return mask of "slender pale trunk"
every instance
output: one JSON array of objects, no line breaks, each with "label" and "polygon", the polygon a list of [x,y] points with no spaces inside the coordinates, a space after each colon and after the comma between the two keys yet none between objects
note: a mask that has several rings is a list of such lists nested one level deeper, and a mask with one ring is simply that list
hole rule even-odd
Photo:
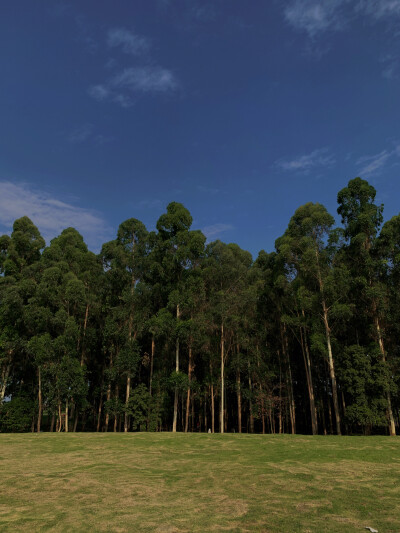
[{"label": "slender pale trunk", "polygon": [[237,399],[238,419],[238,432],[242,434],[242,406],[241,385],[241,378],[239,368],[237,371]]},{"label": "slender pale trunk", "polygon": [[101,421],[103,402],[103,396],[104,376],[104,368],[103,366],[101,380],[100,393],[100,397],[98,411],[98,416],[97,423],[96,432],[100,432],[100,427]]},{"label": "slender pale trunk", "polygon": [[127,411],[128,409],[130,393],[131,377],[129,373],[128,373],[127,377],[126,390],[125,410],[124,423],[124,432],[128,432],[128,424],[129,426],[128,420],[129,416]]},{"label": "slender pale trunk", "polygon": [[62,424],[62,418],[61,407],[61,403],[59,400],[58,405],[58,413],[57,430],[59,432],[61,432]]},{"label": "slender pale trunk", "polygon": [[89,308],[89,304],[86,305],[84,324],[83,333],[82,349],[80,365],[83,366],[85,361],[85,341],[87,325],[88,320]]},{"label": "slender pale trunk", "polygon": [[[131,343],[132,338],[134,311],[133,299],[136,280],[132,266],[131,287],[130,291],[132,299],[130,312],[129,314],[128,337],[129,343]],[[131,374],[129,369],[127,373],[126,392],[125,402],[124,425],[124,432],[128,432],[129,424],[129,416],[128,411],[130,394],[131,382]],[[132,240],[132,255],[134,255],[135,249],[134,237]],[[135,331],[134,340],[136,337],[136,333]]]},{"label": "slender pale trunk", "polygon": [[[108,384],[107,393],[107,403],[109,406],[109,403],[108,403],[111,397],[111,383]],[[109,414],[107,411],[105,419],[105,432],[108,432],[109,420]]]},{"label": "slender pale trunk", "polygon": [[278,349],[279,370],[279,405],[278,412],[279,430],[279,434],[283,433],[282,432],[282,402],[283,404],[282,397],[282,383],[281,366],[280,353]]},{"label": "slender pale trunk", "polygon": [[338,435],[341,435],[341,426],[339,406],[338,398],[337,387],[331,343],[331,330],[329,326],[328,315],[328,307],[327,309],[324,293],[324,287],[320,267],[318,246],[316,243],[315,247],[315,251],[317,266],[317,275],[321,296],[321,301],[323,313],[323,319],[325,330],[326,339],[328,355],[328,360],[330,377],[332,389],[332,393],[335,413],[336,429]]},{"label": "slender pale trunk", "polygon": [[11,367],[11,366],[12,365],[8,364],[3,371],[2,376],[2,385],[0,395],[0,403],[4,400],[7,383]]},{"label": "slender pale trunk", "polygon": [[[387,394],[387,412],[389,424],[389,432],[390,436],[395,436],[396,432],[395,423],[392,409],[390,392],[388,389]],[[379,319],[376,312],[376,307],[374,304],[375,310],[375,316],[374,318],[377,334],[379,346],[383,362],[386,364],[386,354],[383,341]]]},{"label": "slender pale trunk", "polygon": [[281,334],[282,350],[287,362],[288,371],[286,375],[287,377],[287,383],[289,395],[289,410],[291,425],[291,433],[294,434],[296,433],[295,405],[293,387],[293,382],[291,368],[289,352],[288,345],[288,341],[286,329],[286,325],[284,323],[283,328],[281,325]]},{"label": "slender pale trunk", "polygon": [[38,411],[37,428],[37,432],[40,433],[41,429],[42,408],[42,398],[41,377],[41,369],[39,365],[38,370]]},{"label": "slender pale trunk", "polygon": [[[265,404],[265,399],[262,384],[260,379],[259,383],[259,387],[261,400],[261,410],[262,430],[262,434],[265,434],[265,411],[266,413]],[[259,369],[260,367],[260,359],[259,346],[257,342],[257,348],[256,346],[257,354],[257,365]],[[250,362],[248,359],[248,367],[250,370]],[[250,379],[249,381],[249,386],[250,384]]]},{"label": "slender pale trunk", "polygon": [[[190,338],[189,345],[189,349],[188,376],[188,382],[189,384],[187,392],[186,408],[185,421],[185,433],[189,432],[188,431],[189,417],[190,402],[191,390],[191,382],[193,366],[192,359],[192,343]],[[193,424],[193,417],[192,419],[192,426]]]},{"label": "slender pale trunk", "polygon": [[[109,380],[107,390],[107,405],[109,405],[109,403],[108,403],[111,397],[111,383]],[[105,432],[108,432],[109,420],[109,415],[108,411],[107,411],[105,419]],[[113,365],[113,358],[111,354],[110,363],[110,369],[112,369]]]},{"label": "slender pale trunk", "polygon": [[[302,351],[305,367],[307,384],[309,396],[310,407],[310,411],[312,427],[312,434],[314,435],[318,434],[318,428],[317,417],[314,394],[312,378],[311,367],[311,363],[305,330],[301,325],[300,330],[301,345]],[[302,311],[303,315],[304,317],[304,311]]]},{"label": "slender pale trunk", "polygon": [[65,432],[68,432],[68,418],[69,414],[68,409],[68,399],[66,400],[65,415]]},{"label": "slender pale trunk", "polygon": [[149,391],[150,398],[152,395],[152,390],[153,370],[154,365],[155,345],[155,339],[153,334],[151,342],[151,353],[150,372]]},{"label": "slender pale trunk", "polygon": [[[177,425],[178,403],[178,388],[177,385],[175,388],[174,401],[173,426],[172,432],[176,432],[177,430]],[[177,335],[176,344],[176,373],[180,372],[179,371],[179,360],[180,352],[179,339]],[[176,313],[177,321],[179,321],[180,313],[179,303],[177,306]]]},{"label": "slender pale trunk", "polygon": [[323,313],[323,317],[325,328],[326,338],[328,353],[328,360],[329,370],[332,387],[332,392],[334,408],[335,412],[336,430],[337,434],[341,436],[341,426],[339,406],[336,379],[334,367],[334,362],[332,354],[331,344],[330,331],[328,320],[328,314],[326,305],[324,299],[322,299]]},{"label": "slender pale trunk", "polygon": [[220,413],[220,433],[224,433],[224,394],[225,380],[224,374],[225,352],[225,348],[224,327],[222,322],[221,327],[221,390]]},{"label": "slender pale trunk", "polygon": [[254,433],[254,418],[252,406],[252,399],[251,401],[252,393],[252,382],[250,372],[250,363],[248,360],[248,379],[250,396],[249,405],[249,409],[250,429],[250,433]]}]

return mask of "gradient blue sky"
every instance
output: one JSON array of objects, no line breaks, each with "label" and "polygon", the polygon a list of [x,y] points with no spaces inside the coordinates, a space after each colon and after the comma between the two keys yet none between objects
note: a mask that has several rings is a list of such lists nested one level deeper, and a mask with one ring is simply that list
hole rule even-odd
[{"label": "gradient blue sky", "polygon": [[119,223],[132,216],[142,220],[150,230],[170,200],[182,202],[193,214],[193,228],[203,230],[209,238],[235,242],[256,255],[260,249],[273,250],[275,239],[283,233],[295,209],[308,201],[321,202],[336,216],[336,193],[358,174],[372,183],[378,191],[378,201],[385,203],[385,219],[400,211],[400,0],[291,0],[283,1],[263,0],[92,0],[64,1],[2,0],[0,25],[0,232],[9,232],[14,219],[27,213],[48,241],[65,227],[75,226],[95,252],[101,243],[114,237]]}]

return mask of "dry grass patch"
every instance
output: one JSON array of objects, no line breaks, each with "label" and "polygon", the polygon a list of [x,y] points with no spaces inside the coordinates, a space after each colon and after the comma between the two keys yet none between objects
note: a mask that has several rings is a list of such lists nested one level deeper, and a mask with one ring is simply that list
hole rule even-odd
[{"label": "dry grass patch", "polygon": [[361,531],[367,525],[384,532],[400,532],[400,453],[397,439],[373,437],[363,438],[179,434],[42,434],[38,435],[0,435],[2,482],[0,490],[0,531],[59,532],[79,531],[146,532],[262,531],[275,532],[344,532]]}]

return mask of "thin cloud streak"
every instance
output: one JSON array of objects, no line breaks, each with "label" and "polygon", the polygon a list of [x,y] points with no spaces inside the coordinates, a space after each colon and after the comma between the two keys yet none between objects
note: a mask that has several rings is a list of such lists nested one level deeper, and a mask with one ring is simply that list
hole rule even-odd
[{"label": "thin cloud streak", "polygon": [[287,23],[295,29],[299,31],[305,31],[312,40],[319,34],[329,31],[340,31],[345,29],[353,18],[361,16],[368,18],[371,22],[375,22],[385,19],[391,20],[394,16],[400,16],[400,0],[360,0],[356,3],[351,0],[325,0],[321,2],[317,0],[292,0],[284,10],[284,17]]},{"label": "thin cloud streak", "polygon": [[150,41],[145,37],[136,34],[130,31],[125,28],[113,28],[108,31],[107,38],[107,43],[110,48],[120,47],[124,53],[134,55],[139,55],[148,51],[150,47]]},{"label": "thin cloud streak", "polygon": [[341,30],[346,24],[345,18],[341,16],[339,11],[343,4],[349,0],[326,0],[322,3],[315,0],[294,0],[285,8],[284,15],[286,20],[294,29],[306,31],[312,39],[319,33],[329,30]]},{"label": "thin cloud streak", "polygon": [[328,167],[334,165],[336,161],[333,156],[329,152],[328,148],[324,148],[315,150],[309,154],[305,154],[289,160],[282,159],[275,162],[274,166],[284,171],[294,171],[306,173],[315,168],[322,167]]},{"label": "thin cloud streak", "polygon": [[133,92],[152,93],[174,91],[177,87],[178,83],[174,75],[170,70],[156,66],[148,66],[146,67],[133,67],[125,69],[111,80],[111,85],[116,88],[127,89]]},{"label": "thin cloud streak", "polygon": [[400,157],[400,143],[392,150],[388,150],[386,149],[379,153],[371,156],[364,156],[358,159],[356,163],[358,165],[368,163],[359,170],[360,176],[375,176],[380,175],[387,163],[395,157]]},{"label": "thin cloud streak", "polygon": [[110,238],[111,232],[105,221],[100,215],[89,209],[77,207],[53,197],[46,192],[35,190],[28,184],[16,184],[9,181],[0,181],[0,223],[10,230],[15,219],[27,215],[39,229],[47,242],[61,233],[62,230],[68,227],[74,227],[81,233],[90,247],[98,250],[103,242]]},{"label": "thin cloud streak", "polygon": [[96,85],[89,88],[88,93],[91,97],[100,102],[110,101],[118,104],[124,108],[131,107],[134,103],[134,96],[139,94],[146,95],[168,94],[173,93],[178,89],[179,85],[178,81],[172,71],[158,66],[147,66],[145,67],[133,67],[127,68],[117,74],[105,83]]},{"label": "thin cloud streak", "polygon": [[214,238],[224,232],[234,229],[234,226],[230,224],[221,223],[217,223],[212,225],[202,228],[202,233],[206,236],[207,240]]}]

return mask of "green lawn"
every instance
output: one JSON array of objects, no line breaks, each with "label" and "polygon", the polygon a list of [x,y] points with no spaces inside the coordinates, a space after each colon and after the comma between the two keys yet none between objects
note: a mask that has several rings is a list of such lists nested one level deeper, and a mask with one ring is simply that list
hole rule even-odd
[{"label": "green lawn", "polygon": [[400,532],[400,439],[387,437],[333,437],[185,434],[158,433],[154,434],[45,434],[0,434],[0,531],[47,531],[84,532],[99,531],[132,532],[150,531],[165,532],[252,531],[277,532],[361,532],[368,525],[382,532]]}]

